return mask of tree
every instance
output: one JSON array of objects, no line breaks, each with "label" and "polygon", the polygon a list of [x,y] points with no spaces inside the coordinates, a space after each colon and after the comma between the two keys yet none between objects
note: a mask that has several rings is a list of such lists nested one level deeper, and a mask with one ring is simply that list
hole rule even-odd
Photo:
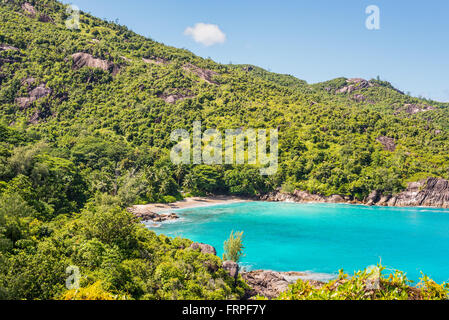
[{"label": "tree", "polygon": [[240,259],[240,258],[244,256],[243,249],[244,249],[243,242],[243,231],[239,232],[237,232],[231,231],[230,237],[224,243],[224,249],[223,260],[229,260],[233,261],[237,263]]}]

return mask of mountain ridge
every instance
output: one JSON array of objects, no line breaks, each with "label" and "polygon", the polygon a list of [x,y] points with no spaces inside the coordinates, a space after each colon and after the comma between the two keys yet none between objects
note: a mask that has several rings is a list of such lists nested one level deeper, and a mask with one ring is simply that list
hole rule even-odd
[{"label": "mountain ridge", "polygon": [[[2,108],[0,116],[4,124],[34,135],[48,142],[78,164],[94,172],[101,169],[77,156],[76,148],[82,140],[114,141],[127,150],[128,158],[133,148],[152,148],[162,160],[172,145],[168,138],[169,132],[177,128],[190,129],[194,120],[202,120],[204,126],[220,129],[242,127],[270,127],[279,129],[281,172],[272,179],[250,179],[258,182],[252,185],[245,182],[249,177],[239,176],[236,183],[244,183],[245,188],[229,185],[223,190],[220,186],[228,167],[222,169],[201,167],[208,179],[215,182],[211,186],[199,187],[203,182],[197,180],[189,190],[195,193],[226,192],[235,189],[237,193],[260,194],[277,187],[294,188],[325,195],[340,194],[362,199],[375,189],[392,194],[404,189],[407,181],[429,176],[449,178],[444,170],[448,166],[443,152],[448,150],[447,104],[411,97],[396,89],[389,83],[378,79],[342,78],[311,84],[292,76],[273,73],[252,65],[225,65],[201,58],[186,50],[169,47],[133,33],[125,27],[80,13],[80,30],[67,29],[64,22],[68,17],[63,4],[52,0],[27,2],[10,0],[1,6],[0,42],[2,46],[0,71]],[[121,183],[113,181],[117,171],[122,179],[122,187],[142,170],[133,159],[128,167],[105,155],[107,181],[97,181],[109,192],[118,192]],[[169,173],[183,187],[190,172],[201,170],[188,167],[178,179],[170,168]],[[147,201],[152,198],[140,193],[135,201]],[[403,160],[412,168],[403,168]],[[156,161],[144,160],[148,164]]]}]

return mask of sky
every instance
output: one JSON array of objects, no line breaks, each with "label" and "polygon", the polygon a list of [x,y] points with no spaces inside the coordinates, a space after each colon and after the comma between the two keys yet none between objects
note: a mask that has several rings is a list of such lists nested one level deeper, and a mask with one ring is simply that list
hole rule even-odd
[{"label": "sky", "polygon": [[[449,0],[372,0],[368,1],[360,0],[298,0],[294,1],[238,0],[217,1],[213,0],[145,0],[65,0],[64,3],[70,3],[95,16],[119,23],[140,34],[167,45],[187,49],[198,55],[221,63],[252,64],[277,73],[290,74],[311,83],[324,81],[339,77],[359,77],[369,79],[377,77],[389,81],[400,90],[439,101],[449,102]],[[379,9],[378,20],[373,11],[366,12],[367,7],[373,5]]]}]

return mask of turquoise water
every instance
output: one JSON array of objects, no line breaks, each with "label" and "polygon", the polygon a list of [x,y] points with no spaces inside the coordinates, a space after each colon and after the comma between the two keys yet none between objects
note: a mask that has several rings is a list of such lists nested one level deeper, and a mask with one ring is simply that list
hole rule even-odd
[{"label": "turquoise water", "polygon": [[171,236],[180,236],[213,245],[220,257],[223,252],[223,241],[228,238],[231,231],[244,231],[245,256],[241,263],[249,269],[267,269],[279,271],[308,271],[313,273],[333,275],[341,268],[348,272],[356,271],[377,263],[381,260],[384,266],[405,271],[409,278],[416,281],[421,275],[421,270],[438,282],[449,281],[449,210],[425,208],[403,208],[373,207],[338,204],[311,204],[256,202],[246,202],[178,210],[181,219],[173,223],[164,223],[153,231]]}]

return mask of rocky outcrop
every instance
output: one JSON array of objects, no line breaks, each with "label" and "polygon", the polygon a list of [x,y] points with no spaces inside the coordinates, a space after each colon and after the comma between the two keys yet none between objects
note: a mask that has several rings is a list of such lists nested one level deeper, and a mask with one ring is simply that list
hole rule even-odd
[{"label": "rocky outcrop", "polygon": [[49,16],[43,13],[38,13],[34,6],[27,2],[24,2],[21,7],[25,14],[31,18],[38,18],[38,21],[46,23],[50,22],[53,23],[53,19]]},{"label": "rocky outcrop", "polygon": [[47,106],[43,107],[45,108],[39,109],[35,109],[29,120],[29,123],[34,124],[36,124],[43,120],[47,119],[48,117],[52,116],[52,114],[50,108]]},{"label": "rocky outcrop", "polygon": [[158,216],[156,213],[148,211],[144,212],[135,211],[131,208],[128,208],[128,211],[134,214],[134,216],[140,219],[144,222],[148,221],[152,221],[154,218]]},{"label": "rocky outcrop", "polygon": [[374,102],[373,100],[369,99],[367,99],[364,95],[360,94],[355,94],[350,98],[353,100],[357,102],[365,102],[373,104]]},{"label": "rocky outcrop", "polygon": [[19,50],[18,48],[5,44],[0,44],[0,52],[3,51],[9,50],[13,50],[15,51]]},{"label": "rocky outcrop", "polygon": [[236,262],[228,260],[229,261],[224,261],[222,265],[223,269],[227,271],[232,278],[234,278],[234,279],[236,282],[238,277],[239,271],[239,266]]},{"label": "rocky outcrop", "polygon": [[[289,285],[297,281],[301,276],[305,276],[305,273],[297,272],[278,272],[266,270],[257,270],[253,271],[242,273],[242,277],[245,281],[252,289],[246,294],[250,297],[260,295],[270,299],[276,298],[279,294],[288,289]],[[323,283],[316,281],[312,280],[308,280],[313,286],[318,286]]]},{"label": "rocky outcrop", "polygon": [[29,87],[35,83],[36,79],[32,77],[29,77],[24,79],[21,81],[22,86],[23,85],[27,85],[25,86]]},{"label": "rocky outcrop", "polygon": [[260,197],[260,200],[266,201],[285,202],[317,202],[338,203],[342,203],[350,201],[349,197],[344,197],[339,195],[325,196],[317,194],[312,194],[308,192],[299,190],[295,190],[294,192],[290,193],[285,193],[278,190],[267,194]]},{"label": "rocky outcrop", "polygon": [[36,16],[37,12],[33,5],[27,2],[24,2],[21,7],[25,14],[33,18]]},{"label": "rocky outcrop", "polygon": [[398,109],[395,114],[397,114],[400,112],[404,112],[410,114],[415,114],[428,111],[435,110],[436,108],[432,106],[423,104],[405,104],[403,107]]},{"label": "rocky outcrop", "polygon": [[143,222],[151,221],[155,222],[159,222],[170,221],[179,219],[179,216],[174,213],[160,214],[155,213],[147,210],[140,210],[135,207],[131,207],[127,209],[127,210],[132,213],[135,217],[139,218]]},{"label": "rocky outcrop", "polygon": [[352,78],[346,80],[347,85],[341,88],[336,90],[335,93],[340,94],[349,94],[357,90],[363,89],[375,86],[375,84],[371,82],[364,79],[358,78]]},{"label": "rocky outcrop", "polygon": [[157,216],[152,219],[155,222],[161,222],[175,220],[176,220],[180,218],[174,213],[169,213],[167,214],[161,214],[155,215]]},{"label": "rocky outcrop", "polygon": [[125,56],[120,56],[120,58],[127,62],[132,62],[132,59],[129,58]]},{"label": "rocky outcrop", "polygon": [[395,195],[384,195],[374,190],[365,200],[364,202],[369,205],[396,206],[396,207],[419,206],[437,207],[444,208],[449,208],[449,181],[443,179],[433,178],[429,178],[416,182],[410,182],[405,190]]},{"label": "rocky outcrop", "polygon": [[161,58],[155,57],[157,58],[142,58],[143,62],[147,63],[148,64],[158,64],[156,65],[166,64],[167,62],[167,60]]},{"label": "rocky outcrop", "polygon": [[110,72],[114,75],[118,73],[119,69],[115,64],[107,60],[100,59],[98,58],[94,58],[91,54],[79,52],[72,55],[73,63],[73,68],[76,70],[85,67],[98,68]]},{"label": "rocky outcrop", "polygon": [[195,74],[201,78],[202,79],[211,84],[218,84],[217,82],[213,80],[213,76],[218,75],[218,73],[214,71],[200,68],[192,64],[189,63],[183,66],[183,70],[189,71]]},{"label": "rocky outcrop", "polygon": [[306,203],[308,202],[331,203],[339,203],[360,204],[386,206],[406,207],[411,206],[421,206],[445,208],[449,208],[449,181],[437,178],[428,178],[417,182],[411,182],[404,191],[394,195],[383,194],[377,190],[373,191],[362,201],[353,200],[346,196],[344,197],[339,195],[325,196],[317,194],[311,194],[304,191],[296,190],[292,193],[285,193],[278,190],[262,196],[258,199],[265,201],[277,201]]},{"label": "rocky outcrop", "polygon": [[162,99],[167,103],[171,104],[175,104],[177,101],[181,101],[186,99],[190,99],[195,97],[195,95],[193,95],[187,92],[188,93],[180,93],[168,94],[164,93],[157,96]]},{"label": "rocky outcrop", "polygon": [[41,13],[38,18],[38,21],[46,23],[54,23],[53,19],[49,16],[45,14],[43,14]]},{"label": "rocky outcrop", "polygon": [[384,136],[380,136],[375,140],[382,144],[384,150],[392,152],[395,151],[396,148],[395,139],[388,137]]},{"label": "rocky outcrop", "polygon": [[207,244],[194,242],[189,246],[194,250],[200,250],[202,253],[216,255],[216,249],[212,246]]},{"label": "rocky outcrop", "polygon": [[28,108],[33,102],[39,99],[50,95],[52,92],[51,88],[47,88],[44,83],[39,85],[39,86],[30,91],[29,92],[29,96],[27,97],[20,97],[15,100],[16,104],[22,109]]}]

